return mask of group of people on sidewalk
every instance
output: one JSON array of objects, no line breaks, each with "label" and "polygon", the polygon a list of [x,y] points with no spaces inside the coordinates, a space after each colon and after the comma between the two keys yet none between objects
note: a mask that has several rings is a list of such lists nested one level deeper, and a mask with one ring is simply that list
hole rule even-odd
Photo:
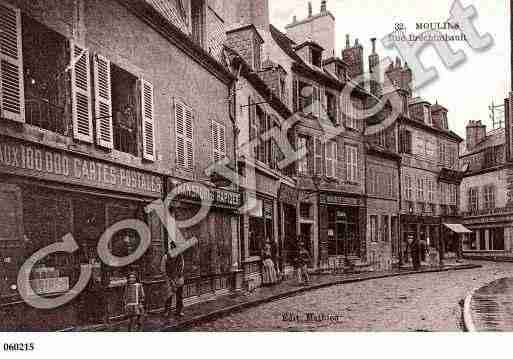
[{"label": "group of people on sidewalk", "polygon": [[[160,269],[166,276],[163,287],[164,298],[165,302],[164,307],[164,315],[167,320],[172,316],[173,312],[172,301],[173,303],[173,296],[176,300],[174,311],[175,316],[179,318],[184,316],[183,309],[184,305],[183,300],[183,290],[185,282],[184,271],[185,264],[183,255],[179,254],[175,258],[166,253],[161,260]],[[142,283],[138,279],[136,273],[129,273],[124,297],[125,307],[125,313],[129,322],[129,331],[142,329],[146,315],[145,306],[145,295]],[[262,284],[265,286],[275,285],[283,280],[283,276],[280,270],[277,259],[276,250],[272,242],[267,240],[262,250]],[[298,283],[301,284],[308,284],[310,280],[308,272],[308,265],[310,264],[311,258],[309,251],[306,249],[304,240],[300,237],[297,243],[297,249],[293,259]]]}]

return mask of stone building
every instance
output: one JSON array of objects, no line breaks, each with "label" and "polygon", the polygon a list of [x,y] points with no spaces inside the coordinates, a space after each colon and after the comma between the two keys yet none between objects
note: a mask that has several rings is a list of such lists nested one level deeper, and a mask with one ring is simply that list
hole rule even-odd
[{"label": "stone building", "polygon": [[466,128],[466,143],[460,157],[461,166],[467,170],[461,185],[461,210],[463,214],[464,225],[473,231],[464,244],[464,252],[466,256],[474,258],[512,256],[512,243],[513,211],[507,202],[508,178],[511,174],[506,161],[506,130],[502,128],[487,132],[486,127],[479,121],[469,121]]},{"label": "stone building", "polygon": [[[423,241],[434,251],[438,252],[442,261],[447,251],[449,257],[457,254],[460,244],[461,236],[459,232],[466,231],[461,225],[462,221],[459,215],[459,187],[462,177],[458,162],[459,145],[463,140],[450,130],[448,119],[448,110],[438,104],[432,104],[420,98],[411,98],[411,92],[409,86],[411,79],[411,70],[399,60],[395,64],[390,66],[387,73],[392,82],[398,84],[405,92],[408,99],[408,111],[407,116],[400,116],[399,141],[401,156],[400,174],[402,191],[401,210],[401,247],[403,251],[406,247],[406,240],[408,236],[416,237]],[[405,253],[401,253],[402,257],[406,258]]]},{"label": "stone building", "polygon": [[[156,211],[145,211],[146,207],[183,183],[202,184],[214,199],[212,209],[200,223],[183,231],[185,238],[197,237],[199,244],[186,253],[186,305],[234,290],[233,272],[237,270],[238,208],[240,198],[236,187],[217,188],[204,170],[220,156],[235,162],[234,122],[229,112],[228,100],[234,77],[216,58],[223,46],[224,31],[219,31],[222,13],[215,13],[216,4],[204,1],[126,1],[122,0],[54,1],[1,0],[0,5],[1,31],[7,35],[2,42],[2,110],[0,124],[0,207],[9,211],[1,217],[0,262],[0,329],[5,330],[51,330],[98,323],[123,317],[122,293],[128,271],[135,271],[146,288],[148,312],[162,310],[163,298],[160,289],[164,279],[160,269],[160,258],[169,245],[168,236]],[[96,247],[104,231],[121,220],[137,219],[149,227],[152,242],[143,257],[129,267],[106,266],[100,258]],[[83,265],[91,265],[94,269],[90,285],[67,304],[52,310],[38,310],[22,301],[16,279],[22,263],[41,248],[58,243],[70,232],[79,248],[69,253],[53,253],[41,259],[30,275],[30,285],[35,294],[48,298],[65,294],[72,295]],[[199,198],[193,187],[181,189],[169,208],[182,220],[196,214]],[[141,241],[140,233],[130,230],[114,232],[110,247],[114,255],[123,257],[133,252]]]}]

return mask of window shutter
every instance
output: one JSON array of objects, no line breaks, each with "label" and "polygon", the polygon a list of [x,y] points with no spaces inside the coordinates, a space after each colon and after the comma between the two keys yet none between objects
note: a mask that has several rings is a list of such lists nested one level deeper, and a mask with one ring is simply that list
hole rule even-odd
[{"label": "window shutter", "polygon": [[295,79],[293,81],[293,112],[297,112],[298,110],[298,81],[299,80]]},{"label": "window shutter", "polygon": [[213,160],[214,162],[218,162],[220,158],[219,151],[219,131],[217,122],[216,122],[212,120],[211,123],[211,137],[213,153]]},{"label": "window shutter", "polygon": [[307,140],[307,153],[308,151],[307,157],[307,161],[308,175],[314,175],[315,171],[315,158],[314,154],[315,146],[315,141],[313,137],[309,137]]},{"label": "window shutter", "polygon": [[22,46],[21,14],[20,10],[3,2],[0,5],[0,29],[1,33],[0,50],[1,88],[1,106],[3,118],[19,122],[25,122],[24,103],[23,63]]},{"label": "window shutter", "polygon": [[89,51],[86,49],[72,42],[71,47],[71,57],[72,69],[71,73],[72,91],[72,110],[74,137],[81,141],[92,143],[93,141],[91,101],[91,92],[90,70]]},{"label": "window shutter", "polygon": [[186,168],[192,171],[194,164],[194,147],[193,143],[194,139],[193,127],[194,119],[194,115],[192,109],[186,107],[185,116],[185,136],[186,142],[185,140],[186,146]]},{"label": "window shutter", "polygon": [[154,108],[154,92],[153,85],[147,81],[141,79],[141,91],[142,117],[143,151],[143,158],[150,161],[155,161],[155,131]]},{"label": "window shutter", "polygon": [[334,159],[334,149],[336,152],[336,150],[333,145],[335,143],[332,141],[327,141],[325,145],[325,150],[326,156],[325,154],[326,160],[326,176],[330,178],[334,178],[334,165],[333,167]]},{"label": "window shutter", "polygon": [[213,158],[214,162],[220,161],[222,159],[226,156],[226,141],[225,126],[213,120],[211,122],[212,134]]},{"label": "window shutter", "polygon": [[176,147],[176,163],[178,167],[185,168],[186,166],[186,148],[185,125],[185,108],[181,103],[177,102],[175,104],[175,125]]},{"label": "window shutter", "polygon": [[94,59],[94,77],[95,99],[95,108],[96,126],[97,142],[100,146],[111,149],[113,148],[113,136],[112,113],[111,88],[111,80],[110,61],[101,55],[96,55]]},{"label": "window shutter", "polygon": [[319,137],[314,137],[314,151],[315,171],[315,175],[320,176],[322,176],[322,172],[323,165],[322,163],[323,159],[322,155],[323,149],[322,150],[323,144]]}]

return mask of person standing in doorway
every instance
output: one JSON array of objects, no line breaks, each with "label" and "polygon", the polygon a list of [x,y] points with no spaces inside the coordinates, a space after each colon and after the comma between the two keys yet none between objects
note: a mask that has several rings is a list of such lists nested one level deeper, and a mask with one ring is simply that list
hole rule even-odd
[{"label": "person standing in doorway", "polygon": [[419,270],[420,268],[420,246],[419,239],[415,236],[411,236],[411,242],[409,238],[410,246],[409,244],[412,261],[412,262],[414,270]]},{"label": "person standing in doorway", "polygon": [[309,284],[308,264],[310,263],[310,255],[308,251],[305,247],[304,241],[300,238],[298,252],[296,260],[297,269],[298,277],[298,284]]}]

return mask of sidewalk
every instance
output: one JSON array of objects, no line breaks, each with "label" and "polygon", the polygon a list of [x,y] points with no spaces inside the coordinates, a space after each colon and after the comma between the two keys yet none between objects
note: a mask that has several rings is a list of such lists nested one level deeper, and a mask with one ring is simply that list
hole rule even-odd
[{"label": "sidewalk", "polygon": [[[185,308],[185,316],[177,321],[174,317],[170,320],[166,320],[159,314],[150,314],[146,319],[144,331],[181,331],[203,322],[212,320],[241,310],[268,302],[300,294],[305,292],[330,286],[369,280],[416,274],[480,268],[480,265],[451,263],[446,265],[442,268],[431,268],[425,267],[418,271],[407,268],[385,272],[371,272],[352,274],[326,274],[312,275],[309,285],[301,286],[297,284],[295,280],[286,281],[271,287],[262,287],[251,293],[242,292],[218,298],[212,301],[196,304]],[[75,331],[110,331],[114,332],[127,331],[127,322],[125,321],[106,326],[102,325],[84,328],[76,328]]]}]

